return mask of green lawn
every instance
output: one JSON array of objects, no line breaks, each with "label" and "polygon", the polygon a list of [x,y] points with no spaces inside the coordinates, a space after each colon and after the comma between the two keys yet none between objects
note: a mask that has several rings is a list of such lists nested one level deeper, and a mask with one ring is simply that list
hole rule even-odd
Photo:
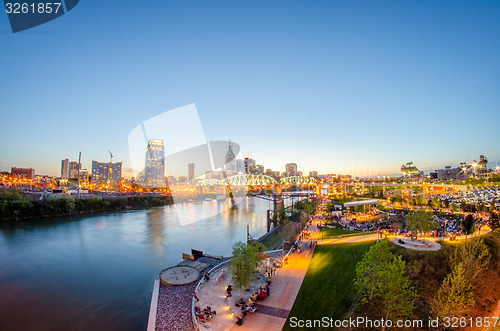
[{"label": "green lawn", "polygon": [[272,250],[276,249],[277,246],[280,245],[283,240],[293,231],[294,231],[294,224],[290,222],[283,227],[275,231],[268,236],[262,240],[262,242],[267,250]]},{"label": "green lawn", "polygon": [[292,328],[290,325],[290,317],[296,317],[299,319],[320,319],[326,316],[335,319],[343,319],[351,306],[356,294],[354,287],[355,269],[357,262],[361,260],[364,254],[374,242],[371,242],[365,242],[333,245],[317,246],[302,285],[288,319],[283,330],[302,330],[299,328]]},{"label": "green lawn", "polygon": [[337,237],[341,237],[357,235],[365,235],[371,233],[369,232],[365,232],[353,230],[344,229],[330,228],[323,228],[319,238],[325,239],[329,239]]}]

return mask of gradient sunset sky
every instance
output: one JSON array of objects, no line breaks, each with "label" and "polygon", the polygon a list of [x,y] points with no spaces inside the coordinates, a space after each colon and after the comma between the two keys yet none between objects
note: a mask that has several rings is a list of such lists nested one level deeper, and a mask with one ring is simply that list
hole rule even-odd
[{"label": "gradient sunset sky", "polygon": [[91,160],[109,161],[108,148],[114,153],[114,161],[123,161],[125,170],[130,167],[127,136],[132,129],[149,118],[175,108],[195,102],[207,140],[234,140],[242,146],[242,157],[250,156],[267,168],[284,171],[286,162],[297,162],[300,171],[349,174],[371,168],[370,175],[398,174],[400,165],[410,160],[422,169],[435,169],[462,161],[469,162],[483,154],[495,165],[500,159],[500,1],[111,1],[82,0],[72,11],[53,21],[29,30],[12,34],[5,10],[0,13],[0,124],[0,171],[10,171],[11,166],[35,168],[38,174],[60,175],[60,159],[76,160],[81,150],[84,167],[90,169]]}]

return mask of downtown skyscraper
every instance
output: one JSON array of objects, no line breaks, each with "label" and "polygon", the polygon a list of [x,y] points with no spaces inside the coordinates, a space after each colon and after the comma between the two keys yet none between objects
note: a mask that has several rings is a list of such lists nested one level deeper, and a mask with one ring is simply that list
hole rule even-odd
[{"label": "downtown skyscraper", "polygon": [[157,188],[166,187],[165,176],[165,152],[164,141],[160,139],[150,139],[148,143],[146,154],[145,163],[145,179],[144,177],[146,187]]},{"label": "downtown skyscraper", "polygon": [[226,155],[225,162],[225,170],[230,173],[233,173],[237,171],[236,166],[235,155],[232,148],[231,141],[229,141],[229,146],[228,151]]}]

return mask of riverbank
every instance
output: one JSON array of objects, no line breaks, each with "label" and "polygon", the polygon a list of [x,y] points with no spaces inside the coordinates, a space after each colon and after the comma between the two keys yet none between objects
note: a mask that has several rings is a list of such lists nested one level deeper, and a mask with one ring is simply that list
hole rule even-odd
[{"label": "riverbank", "polygon": [[67,196],[63,196],[57,199],[53,199],[34,201],[29,200],[20,195],[12,197],[4,193],[0,198],[0,222],[12,222],[32,220],[51,217],[67,216],[128,209],[156,207],[172,204],[173,200],[170,196],[160,195],[140,195],[120,197],[89,197],[77,199]]},{"label": "riverbank", "polygon": [[194,330],[192,315],[192,301],[197,285],[203,276],[205,271],[227,260],[227,258],[220,260],[208,257],[201,257],[196,261],[208,264],[202,271],[197,280],[189,284],[178,286],[170,286],[160,283],[158,297],[154,330],[187,331]]}]

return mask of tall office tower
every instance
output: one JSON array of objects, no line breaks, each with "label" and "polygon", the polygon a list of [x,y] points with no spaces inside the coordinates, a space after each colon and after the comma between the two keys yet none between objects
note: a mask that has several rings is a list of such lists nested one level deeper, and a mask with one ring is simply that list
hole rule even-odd
[{"label": "tall office tower", "polygon": [[225,166],[225,170],[228,172],[235,172],[237,171],[236,166],[235,155],[232,149],[232,146],[230,140],[229,142],[229,146],[228,151],[226,155],[226,159],[225,161],[226,165]]},{"label": "tall office tower", "polygon": [[248,174],[253,174],[255,171],[256,167],[256,163],[254,159],[249,158],[245,158],[244,162],[245,168],[245,172]]},{"label": "tall office tower", "polygon": [[97,183],[107,181],[109,177],[109,170],[108,163],[95,161],[93,159],[92,164],[92,182]]},{"label": "tall office tower", "polygon": [[188,180],[193,180],[195,177],[195,163],[189,163],[188,166]]},{"label": "tall office tower", "polygon": [[109,163],[109,177],[111,181],[115,181],[117,182],[121,181],[122,177],[122,162],[117,162],[115,163]]},{"label": "tall office tower", "polygon": [[69,170],[68,177],[73,179],[77,179],[79,174],[79,172],[81,169],[81,164],[77,162],[69,162]]},{"label": "tall office tower", "polygon": [[145,165],[145,185],[148,187],[165,187],[165,154],[164,141],[160,139],[151,139],[148,143],[146,154]]},{"label": "tall office tower", "polygon": [[105,182],[120,181],[122,177],[122,162],[111,163],[109,162],[99,162],[92,160],[92,181],[96,183]]},{"label": "tall office tower", "polygon": [[61,178],[68,178],[69,172],[69,159],[63,159],[61,162]]},{"label": "tall office tower", "polygon": [[297,164],[295,163],[289,163],[287,164],[286,165],[286,175],[289,176],[297,176],[298,172],[297,171]]}]

